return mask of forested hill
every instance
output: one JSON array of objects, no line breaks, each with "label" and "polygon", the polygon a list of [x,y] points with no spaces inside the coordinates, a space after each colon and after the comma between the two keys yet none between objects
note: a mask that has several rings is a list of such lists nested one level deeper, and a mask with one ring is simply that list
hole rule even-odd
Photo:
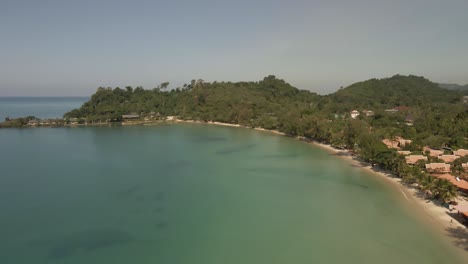
[{"label": "forested hill", "polygon": [[166,84],[151,90],[146,90],[140,87],[134,88],[130,87],[122,88],[98,88],[97,92],[80,108],[65,114],[66,118],[76,117],[81,118],[86,118],[90,121],[97,120],[119,120],[123,114],[133,113],[144,114],[154,112],[165,116],[176,115],[182,118],[204,120],[213,120],[232,123],[249,124],[256,121],[267,122],[274,121],[278,118],[287,118],[288,114],[296,114],[303,110],[310,110],[312,105],[316,105],[320,98],[317,94],[295,88],[284,81],[273,76],[269,76],[258,82],[218,82],[208,83],[201,80],[195,80],[181,88],[165,91]]},{"label": "forested hill", "polygon": [[371,79],[366,81],[355,83],[332,94],[327,96],[325,100],[331,104],[330,110],[338,112],[355,108],[378,110],[394,108],[398,106],[426,108],[433,107],[443,104],[451,104],[459,102],[461,97],[461,93],[440,88],[438,84],[432,82],[422,77],[396,75],[390,78],[378,79]]}]

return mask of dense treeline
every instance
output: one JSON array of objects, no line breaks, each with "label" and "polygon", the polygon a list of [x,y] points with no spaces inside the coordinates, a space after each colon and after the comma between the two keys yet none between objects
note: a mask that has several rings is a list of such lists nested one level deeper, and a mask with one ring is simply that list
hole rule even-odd
[{"label": "dense treeline", "polygon": [[[275,76],[269,76],[258,82],[219,82],[207,83],[199,80],[170,91],[165,91],[169,83],[165,83],[151,90],[146,90],[141,87],[111,88],[100,88],[82,107],[65,114],[66,118],[86,118],[88,122],[103,121],[120,121],[123,114],[136,113],[144,117],[150,113],[158,113],[163,116],[177,116],[182,119],[235,123],[248,126],[279,130],[293,136],[302,136],[332,144],[337,147],[352,148],[370,134],[377,139],[394,137],[398,135],[414,140],[414,148],[426,145],[438,148],[447,145],[457,148],[467,147],[466,135],[468,135],[467,108],[462,99],[463,92],[446,90],[422,77],[397,75],[386,79],[374,79],[354,84],[328,96],[320,96],[311,92],[297,89]],[[354,109],[361,111],[365,109],[374,111],[374,115],[367,117],[362,113],[357,120],[349,118],[349,112]],[[384,110],[396,107],[401,107],[397,113],[388,113]]]}]

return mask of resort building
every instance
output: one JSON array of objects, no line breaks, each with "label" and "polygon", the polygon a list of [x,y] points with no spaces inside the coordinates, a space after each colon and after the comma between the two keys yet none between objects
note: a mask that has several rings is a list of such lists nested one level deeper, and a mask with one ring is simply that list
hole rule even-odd
[{"label": "resort building", "polygon": [[395,140],[385,139],[382,140],[382,144],[383,142],[388,148],[399,149],[411,143],[413,141],[405,139],[401,137],[396,137]]},{"label": "resort building", "polygon": [[425,165],[427,172],[432,173],[449,173],[451,172],[450,167],[451,167],[450,164],[440,163],[430,163]]},{"label": "resort building", "polygon": [[40,122],[36,119],[32,119],[34,120],[29,120],[27,123],[27,125],[32,126],[37,126],[39,123]]},{"label": "resort building", "polygon": [[407,115],[405,119],[405,124],[409,126],[413,125],[414,121],[414,119],[413,115],[409,114],[411,115]]},{"label": "resort building", "polygon": [[432,176],[442,179],[446,179],[450,181],[450,182],[461,190],[464,191],[468,191],[468,182],[466,181],[453,176],[450,174],[432,174]]},{"label": "resort building", "polygon": [[405,139],[400,137],[396,137],[396,139],[398,142],[400,147],[403,147],[412,143],[412,141],[410,140]]},{"label": "resort building", "polygon": [[389,148],[398,149],[400,149],[398,141],[391,140],[387,139],[383,139],[382,142],[384,144]]},{"label": "resort building", "polygon": [[140,116],[137,114],[128,114],[126,115],[122,115],[122,119],[125,121],[126,120],[132,120],[139,119]]},{"label": "resort building", "polygon": [[460,150],[453,151],[453,154],[461,157],[468,156],[468,150],[464,149],[458,149]]},{"label": "resort building", "polygon": [[406,163],[409,165],[415,165],[418,161],[422,160],[426,161],[429,159],[426,156],[422,155],[411,155],[406,157],[405,156]]},{"label": "resort building", "polygon": [[393,114],[398,112],[398,110],[396,109],[385,109],[384,111],[387,113]]},{"label": "resort building", "polygon": [[374,114],[374,112],[370,110],[363,110],[362,113],[363,111],[363,115],[364,113],[366,117],[373,116]]},{"label": "resort building", "polygon": [[457,159],[461,157],[454,155],[442,155],[438,157],[440,159],[447,163],[451,163]]},{"label": "resort building", "polygon": [[444,154],[445,153],[441,150],[435,150],[428,147],[424,147],[423,150],[425,152],[429,152],[429,154],[431,157],[435,157],[435,158],[439,157],[439,156]]},{"label": "resort building", "polygon": [[354,110],[350,112],[351,118],[355,119],[356,118],[360,115],[359,111],[355,110]]},{"label": "resort building", "polygon": [[467,171],[468,173],[468,162],[466,163],[462,163],[462,167],[466,173]]}]

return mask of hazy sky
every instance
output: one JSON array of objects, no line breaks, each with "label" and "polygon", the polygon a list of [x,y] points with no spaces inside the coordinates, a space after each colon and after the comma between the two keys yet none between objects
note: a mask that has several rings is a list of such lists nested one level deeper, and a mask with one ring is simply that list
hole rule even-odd
[{"label": "hazy sky", "polygon": [[468,0],[331,0],[313,1],[283,0],[279,1],[249,0],[186,0],[151,1],[85,0],[30,0],[0,0],[0,96],[41,96],[90,95],[99,86],[142,86],[151,88],[164,81],[170,81],[173,88],[194,79],[235,81],[244,80],[259,80],[272,73],[299,88],[322,93],[330,92],[354,82],[376,77],[388,77],[398,73],[422,75],[436,82],[468,83]]}]

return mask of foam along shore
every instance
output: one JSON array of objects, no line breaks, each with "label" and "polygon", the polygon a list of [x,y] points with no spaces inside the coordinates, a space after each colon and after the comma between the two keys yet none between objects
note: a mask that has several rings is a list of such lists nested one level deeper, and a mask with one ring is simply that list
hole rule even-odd
[{"label": "foam along shore", "polygon": [[[456,214],[456,210],[452,211],[432,201],[424,199],[419,190],[411,186],[406,185],[401,182],[401,179],[392,173],[371,165],[362,161],[356,156],[346,150],[338,149],[326,144],[300,137],[295,138],[309,144],[321,148],[334,155],[345,160],[350,163],[355,167],[359,168],[371,174],[379,176],[379,178],[388,183],[400,193],[411,211],[415,210],[417,217],[433,227],[434,231],[446,237],[451,242],[456,245],[461,252],[468,260],[468,255],[464,247],[468,247],[468,229],[449,215]],[[250,128],[237,124],[233,124],[218,122],[204,122],[189,120],[177,120],[175,121],[185,123],[205,124],[234,127]],[[262,131],[279,135],[288,136],[284,133],[276,130],[269,130],[257,127],[252,129]],[[468,201],[460,199],[460,202],[468,203]]]}]

